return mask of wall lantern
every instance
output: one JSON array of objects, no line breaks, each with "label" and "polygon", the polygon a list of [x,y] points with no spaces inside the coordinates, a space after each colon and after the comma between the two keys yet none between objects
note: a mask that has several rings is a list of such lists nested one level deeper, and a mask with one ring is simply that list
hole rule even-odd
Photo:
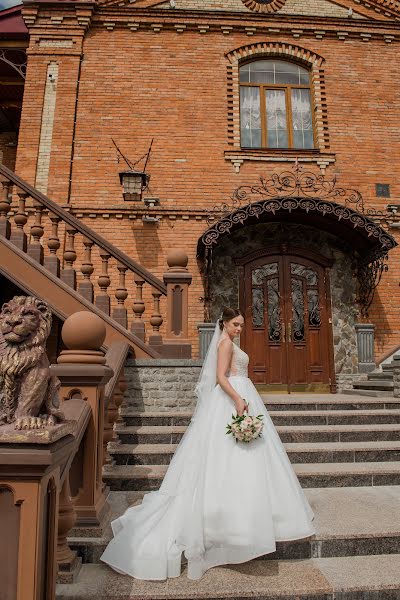
[{"label": "wall lantern", "polygon": [[[122,159],[129,168],[119,173],[120,182],[123,187],[123,196],[125,201],[141,201],[143,192],[148,186],[148,184],[151,176],[146,173],[146,169],[150,156],[153,140],[152,138],[148,151],[140,158],[136,162],[131,162],[122,152],[116,143],[112,137],[111,139],[117,151],[117,163]],[[143,160],[145,160],[143,170],[138,170],[135,166]]]},{"label": "wall lantern", "polygon": [[141,201],[143,191],[147,186],[150,179],[149,175],[142,171],[130,170],[119,172],[120,182],[123,187],[123,196],[125,201]]}]

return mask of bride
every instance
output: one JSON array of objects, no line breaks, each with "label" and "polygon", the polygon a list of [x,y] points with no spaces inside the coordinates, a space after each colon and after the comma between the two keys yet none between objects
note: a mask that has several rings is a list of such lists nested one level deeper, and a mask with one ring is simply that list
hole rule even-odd
[{"label": "bride", "polygon": [[[187,576],[191,579],[200,579],[209,568],[219,565],[244,562],[275,551],[277,541],[289,541],[311,536],[314,532],[312,524],[313,514],[263,402],[249,378],[247,371],[249,358],[232,340],[242,332],[244,320],[239,310],[226,308],[217,324],[196,389],[198,400],[192,420],[175,453],[159,490],[145,495],[141,505],[129,508],[122,516],[112,522],[113,538],[100,559],[117,571],[140,579],[159,580],[180,576],[182,552],[187,560]],[[232,436],[225,435],[225,429],[235,410],[241,416],[245,410],[254,415],[263,414],[264,428],[260,437],[248,443],[236,442]]]}]

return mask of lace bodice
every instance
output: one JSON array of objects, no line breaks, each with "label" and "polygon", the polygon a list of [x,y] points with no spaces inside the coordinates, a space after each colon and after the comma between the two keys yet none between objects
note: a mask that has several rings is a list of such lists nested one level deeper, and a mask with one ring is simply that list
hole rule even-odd
[{"label": "lace bodice", "polygon": [[249,358],[247,354],[242,350],[233,342],[233,354],[231,364],[230,375],[234,376],[235,375],[244,377],[248,377],[248,368]]}]

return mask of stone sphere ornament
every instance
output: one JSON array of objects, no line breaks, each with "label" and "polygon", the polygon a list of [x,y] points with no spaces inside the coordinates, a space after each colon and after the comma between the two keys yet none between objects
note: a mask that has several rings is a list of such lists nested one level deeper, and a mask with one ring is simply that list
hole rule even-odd
[{"label": "stone sphere ornament", "polygon": [[257,12],[267,12],[269,13],[278,11],[285,4],[286,0],[242,0],[243,4],[250,10]]},{"label": "stone sphere ornament", "polygon": [[188,257],[185,251],[180,249],[174,249],[169,252],[167,256],[167,263],[170,268],[175,268],[186,269],[188,262]]},{"label": "stone sphere ornament", "polygon": [[83,350],[96,351],[100,349],[104,342],[106,335],[106,328],[102,319],[97,315],[89,311],[79,311],[69,316],[64,323],[61,334],[64,343],[69,350]]}]

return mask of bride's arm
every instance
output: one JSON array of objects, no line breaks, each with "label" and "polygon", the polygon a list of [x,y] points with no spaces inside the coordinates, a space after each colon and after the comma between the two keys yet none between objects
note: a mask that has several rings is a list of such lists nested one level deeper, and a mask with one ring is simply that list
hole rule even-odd
[{"label": "bride's arm", "polygon": [[233,351],[232,342],[228,337],[220,342],[218,349],[217,362],[217,382],[220,386],[232,399],[235,404],[237,413],[238,415],[242,415],[246,409],[247,405],[243,398],[236,392],[230,383],[226,375],[229,370],[231,363]]}]

